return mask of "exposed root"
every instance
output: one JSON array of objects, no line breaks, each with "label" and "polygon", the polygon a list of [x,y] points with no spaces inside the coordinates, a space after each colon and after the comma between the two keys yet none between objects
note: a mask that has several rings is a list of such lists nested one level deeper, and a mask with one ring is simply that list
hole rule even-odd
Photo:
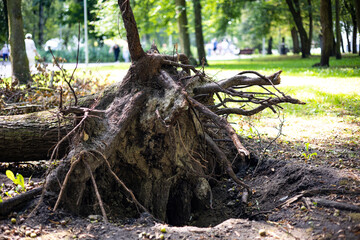
[{"label": "exposed root", "polygon": [[226,170],[229,175],[236,183],[245,188],[250,192],[251,192],[251,188],[249,186],[239,179],[237,177],[233,170],[231,163],[227,158],[223,151],[221,151],[217,144],[216,144],[208,134],[205,134],[205,139],[208,144],[212,149],[217,157],[221,160]]},{"label": "exposed root", "polygon": [[249,151],[243,146],[238,137],[235,131],[227,121],[223,118],[211,111],[202,104],[194,99],[188,96],[187,97],[188,101],[190,102],[195,109],[204,114],[207,118],[211,120],[220,128],[225,129],[229,136],[232,140],[238,152],[242,158],[245,161],[245,157],[249,157],[250,155]]},{"label": "exposed root", "polygon": [[105,209],[104,208],[102,200],[100,195],[98,189],[94,176],[93,176],[91,168],[85,159],[83,158],[82,160],[88,171],[90,175],[94,188],[99,204],[104,220],[105,224],[106,222],[107,224],[108,220]]},{"label": "exposed root", "polygon": [[129,193],[137,208],[139,207],[142,211],[150,213],[140,202],[139,203],[132,191],[126,186],[124,182],[120,180],[120,179],[113,171],[110,164],[107,159],[101,152],[94,150],[89,150],[100,155],[105,162],[108,169],[111,174],[120,185]]},{"label": "exposed root", "polygon": [[82,156],[83,156],[84,152],[81,152],[79,155],[79,156],[75,161],[71,163],[70,169],[69,169],[61,186],[61,189],[58,197],[53,209],[53,211],[56,211],[64,193],[66,186],[67,183],[69,179],[71,174],[75,167],[80,161]]}]

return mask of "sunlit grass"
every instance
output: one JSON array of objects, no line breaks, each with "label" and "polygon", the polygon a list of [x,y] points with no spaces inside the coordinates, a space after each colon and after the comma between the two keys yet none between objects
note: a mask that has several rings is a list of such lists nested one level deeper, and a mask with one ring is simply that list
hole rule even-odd
[{"label": "sunlit grass", "polygon": [[208,61],[210,66],[205,69],[222,71],[233,70],[238,71],[251,70],[258,71],[264,74],[271,74],[282,69],[283,75],[290,76],[305,76],[328,77],[360,77],[360,57],[357,55],[350,54],[348,55],[344,55],[341,60],[337,60],[331,56],[330,63],[330,68],[312,67],[315,64],[320,62],[320,56],[313,56],[309,58],[303,59],[299,56],[265,56],[243,59],[224,61],[219,60],[215,61]]}]

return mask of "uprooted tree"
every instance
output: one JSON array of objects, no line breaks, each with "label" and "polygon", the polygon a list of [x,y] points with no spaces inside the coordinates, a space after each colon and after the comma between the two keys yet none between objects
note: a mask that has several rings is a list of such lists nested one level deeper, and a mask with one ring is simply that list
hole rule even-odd
[{"label": "uprooted tree", "polygon": [[[154,45],[147,53],[142,49],[135,20],[129,2],[125,0],[118,1],[126,31],[132,63],[125,78],[110,91],[99,95],[93,103],[82,106],[73,106],[60,109],[63,114],[75,114],[76,126],[57,144],[57,148],[71,137],[70,151],[57,167],[47,176],[43,199],[52,204],[55,210],[60,207],[85,214],[101,211],[106,221],[106,215],[123,216],[134,216],[139,212],[147,211],[157,218],[176,225],[185,223],[196,206],[209,206],[211,199],[211,188],[208,180],[214,177],[214,173],[225,171],[240,187],[247,189],[247,185],[237,178],[228,159],[233,149],[237,154],[237,161],[247,161],[249,151],[242,145],[238,136],[226,119],[228,115],[234,114],[250,116],[268,108],[275,111],[280,103],[302,104],[302,102],[285,95],[275,87],[280,81],[280,71],[267,77],[251,71],[242,72],[231,78],[216,82],[212,81],[202,70],[198,70],[191,66],[186,55],[176,53],[172,56],[160,54]],[[264,93],[242,91],[250,86],[260,86],[268,91]],[[235,148],[229,149],[229,140]],[[234,104],[242,105],[233,109]],[[267,87],[273,88],[271,92]]]}]

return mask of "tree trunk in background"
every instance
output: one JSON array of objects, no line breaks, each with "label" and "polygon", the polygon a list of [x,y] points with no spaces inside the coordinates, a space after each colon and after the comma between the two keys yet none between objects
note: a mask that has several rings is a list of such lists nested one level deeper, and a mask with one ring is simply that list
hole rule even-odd
[{"label": "tree trunk in background", "polygon": [[335,22],[336,32],[336,59],[341,59],[341,49],[340,51],[341,37],[340,20],[340,5],[339,0],[335,0],[335,12],[336,18]]},{"label": "tree trunk in background", "polygon": [[[3,1],[4,13],[5,19],[5,23],[7,23],[8,23],[8,19],[7,6],[7,0],[1,0]],[[9,33],[9,31],[8,24],[6,24],[5,29],[6,27],[6,36],[7,40],[5,41],[8,41]]]},{"label": "tree trunk in background", "polygon": [[353,25],[353,29],[352,40],[352,53],[356,54],[357,52],[357,29],[356,25]]},{"label": "tree trunk in background", "polygon": [[303,58],[307,58],[310,54],[310,50],[309,45],[310,47],[309,38],[304,27],[301,15],[301,12],[299,0],[286,0],[286,2],[292,15],[298,31],[300,36],[301,44],[302,59]]},{"label": "tree trunk in background", "polygon": [[270,55],[272,54],[272,45],[273,39],[271,36],[268,41],[268,45],[267,54]]},{"label": "tree trunk in background", "polygon": [[38,43],[40,47],[43,43],[44,37],[44,28],[45,22],[44,13],[44,9],[43,0],[40,0],[38,4],[39,4],[39,11],[38,15],[39,19],[38,26]]},{"label": "tree trunk in background", "polygon": [[293,53],[295,54],[299,54],[300,52],[300,47],[299,42],[298,33],[295,26],[291,30],[292,39],[293,43]]},{"label": "tree trunk in background", "polygon": [[356,39],[357,33],[357,23],[355,10],[354,3],[351,1],[345,1],[343,2],[345,7],[350,14],[352,21],[353,26],[352,45],[352,51],[354,54],[357,53]]},{"label": "tree trunk in background", "polygon": [[[355,12],[357,25],[357,29],[360,34],[360,1],[358,0],[354,0]],[[360,54],[360,49],[359,51],[359,56]],[[355,45],[356,47],[356,42]]]},{"label": "tree trunk in background", "polygon": [[176,9],[178,17],[177,21],[178,23],[179,34],[181,50],[183,51],[183,53],[189,57],[192,56],[190,48],[190,40],[188,30],[188,23],[186,11],[186,1],[184,0],[176,0]]},{"label": "tree trunk in background", "polygon": [[309,56],[311,53],[311,48],[313,32],[313,16],[312,5],[311,0],[308,0],[308,4],[307,8],[308,6],[309,22],[309,35],[308,42]]},{"label": "tree trunk in background", "polygon": [[11,53],[10,53],[12,65],[12,75],[13,79],[17,79],[20,83],[25,84],[31,80],[30,70],[29,69],[29,65],[25,49],[24,35],[23,28],[23,23],[21,9],[21,0],[8,0],[7,5],[9,29],[9,40],[11,48]]},{"label": "tree trunk in background", "polygon": [[201,5],[200,0],[193,0],[194,11],[195,29],[196,41],[198,56],[199,61],[199,65],[203,64],[202,63],[202,61],[204,61],[204,65],[208,65],[207,62],[205,50],[204,46],[204,42],[202,26],[202,20]]},{"label": "tree trunk in background", "polygon": [[350,23],[346,21],[344,23],[344,27],[346,35],[347,45],[347,52],[351,52],[351,47],[349,38],[350,32]]},{"label": "tree trunk in background", "polygon": [[320,66],[324,66],[328,67],[329,65],[329,60],[333,46],[332,22],[331,13],[331,0],[321,0],[320,9],[321,30],[322,34],[322,44],[321,55]]}]

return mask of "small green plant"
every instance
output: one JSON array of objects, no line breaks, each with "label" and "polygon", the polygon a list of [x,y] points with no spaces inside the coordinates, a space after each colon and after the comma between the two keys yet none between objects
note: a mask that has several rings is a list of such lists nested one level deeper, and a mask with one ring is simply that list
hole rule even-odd
[{"label": "small green plant", "polygon": [[17,189],[21,191],[21,190],[26,191],[25,185],[24,178],[21,174],[16,174],[16,178],[14,174],[11,170],[6,170],[6,176],[11,180],[12,180],[15,185],[17,185]]},{"label": "small green plant", "polygon": [[314,157],[318,155],[317,154],[316,152],[312,153],[309,152],[309,145],[310,145],[309,143],[305,143],[305,151],[307,152],[302,153],[302,155],[306,160],[310,160],[314,155]]}]

